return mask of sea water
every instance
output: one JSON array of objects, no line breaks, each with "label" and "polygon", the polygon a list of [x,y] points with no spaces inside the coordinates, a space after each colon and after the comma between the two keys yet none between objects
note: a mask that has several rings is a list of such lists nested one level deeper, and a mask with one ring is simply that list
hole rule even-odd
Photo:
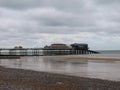
[{"label": "sea water", "polygon": [[102,57],[106,57],[113,58],[111,57],[116,58],[120,58],[120,50],[99,50],[99,52],[98,50],[99,54],[92,54],[88,56],[91,56]]}]

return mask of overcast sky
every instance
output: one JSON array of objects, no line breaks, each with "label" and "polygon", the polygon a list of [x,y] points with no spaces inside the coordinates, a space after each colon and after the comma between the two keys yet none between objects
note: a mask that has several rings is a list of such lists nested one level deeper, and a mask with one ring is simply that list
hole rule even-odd
[{"label": "overcast sky", "polygon": [[120,0],[0,0],[0,47],[13,47],[17,45],[21,45],[25,47],[39,47],[53,43],[64,43],[68,44],[77,43],[88,43],[91,50],[92,49],[104,49],[113,49],[120,50]]}]

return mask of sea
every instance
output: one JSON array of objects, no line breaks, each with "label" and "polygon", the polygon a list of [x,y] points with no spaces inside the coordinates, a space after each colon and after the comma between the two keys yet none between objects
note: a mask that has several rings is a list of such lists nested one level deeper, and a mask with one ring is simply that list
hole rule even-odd
[{"label": "sea", "polygon": [[120,50],[98,50],[99,54],[91,54],[91,56],[102,57],[117,58],[120,58]]}]

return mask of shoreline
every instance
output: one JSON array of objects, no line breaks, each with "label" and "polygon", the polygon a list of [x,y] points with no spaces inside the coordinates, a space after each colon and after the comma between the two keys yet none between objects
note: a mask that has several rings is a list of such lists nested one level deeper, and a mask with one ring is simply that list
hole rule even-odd
[{"label": "shoreline", "polygon": [[40,72],[36,71],[28,70],[19,69],[7,68],[0,66],[0,89],[3,90],[5,89],[10,90],[41,90],[84,90],[89,90],[90,87],[91,89],[92,90],[98,90],[96,89],[100,88],[100,90],[120,90],[120,81],[113,81],[97,79],[91,78],[87,78],[75,76],[64,75],[60,74],[56,74],[45,72]]},{"label": "shoreline", "polygon": [[66,60],[72,60],[76,61],[79,60],[77,61],[86,60],[97,60],[95,61],[99,60],[103,60],[108,61],[108,60],[113,61],[120,61],[120,57],[106,57],[102,56],[104,57],[100,56],[102,57],[98,56],[94,56],[90,55],[89,56],[85,55],[62,55],[48,56],[43,56],[45,55],[41,56],[21,56],[17,55],[17,56],[12,55],[14,56],[4,55],[2,56],[0,56],[0,59],[20,59],[22,57],[36,57],[49,58],[58,58]]}]

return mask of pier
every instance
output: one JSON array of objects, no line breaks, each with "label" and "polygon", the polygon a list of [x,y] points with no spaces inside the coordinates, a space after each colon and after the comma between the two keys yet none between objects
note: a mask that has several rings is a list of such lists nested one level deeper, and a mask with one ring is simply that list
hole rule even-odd
[{"label": "pier", "polygon": [[0,54],[1,56],[6,55],[15,56],[19,55],[17,56],[35,56],[50,55],[70,55],[85,54],[95,54],[99,52],[88,50],[81,50],[67,49],[52,49],[38,48],[24,48],[20,49],[10,48],[1,48],[0,50]]},{"label": "pier", "polygon": [[50,55],[71,55],[86,54],[97,54],[98,52],[90,50],[89,49],[88,44],[80,43],[75,43],[70,45],[59,43],[54,43],[56,44],[52,44],[48,46],[44,46],[43,48],[24,48],[21,46],[16,46],[13,48],[0,48],[0,55],[2,56],[6,55],[13,56],[35,56]]}]

